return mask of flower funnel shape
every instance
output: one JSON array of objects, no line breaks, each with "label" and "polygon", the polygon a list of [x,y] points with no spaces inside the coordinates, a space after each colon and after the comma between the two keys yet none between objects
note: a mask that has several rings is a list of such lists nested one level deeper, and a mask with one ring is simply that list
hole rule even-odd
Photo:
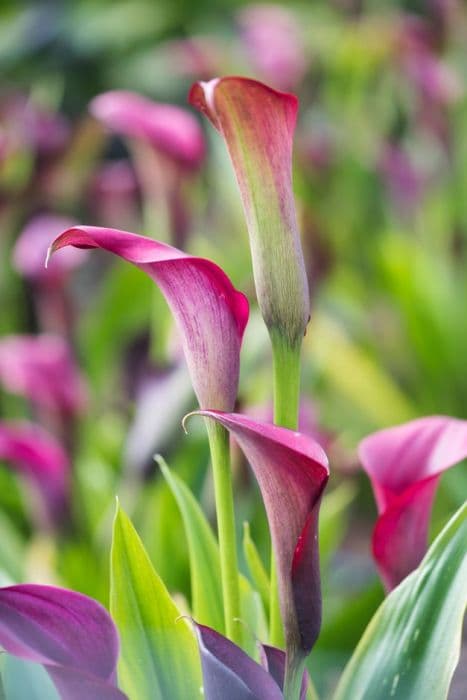
[{"label": "flower funnel shape", "polygon": [[63,700],[76,700],[84,698],[88,700],[123,700],[126,696],[116,688],[116,667],[119,651],[119,644],[116,629],[107,611],[94,600],[78,593],[57,587],[28,584],[0,588],[0,646],[7,652],[17,657],[44,665],[55,684]]},{"label": "flower funnel shape", "polygon": [[90,104],[90,110],[93,116],[106,126],[111,131],[123,136],[140,140],[150,144],[157,151],[189,169],[199,168],[204,156],[204,140],[202,131],[196,119],[186,110],[174,105],[157,103],[145,97],[129,91],[117,90],[104,93],[94,98]]},{"label": "flower funnel shape", "polygon": [[277,91],[257,81],[245,78],[228,77],[204,83],[199,81],[190,90],[189,101],[205,114],[224,138],[233,164],[242,199],[248,227],[257,295],[262,314],[270,333],[277,334],[291,347],[297,346],[303,337],[310,314],[308,286],[297,223],[292,186],[292,146],[298,106],[297,98],[293,95]]},{"label": "flower funnel shape", "polygon": [[68,496],[68,477],[70,465],[67,455],[61,446],[53,436],[39,426],[25,422],[0,422],[0,459],[6,461],[32,481],[41,493],[46,504],[50,515],[54,521],[64,515]]},{"label": "flower funnel shape", "polygon": [[29,335],[17,335],[5,336],[0,342],[0,383],[11,393],[22,395],[38,406],[54,411],[72,414],[82,410],[86,402],[86,394],[84,382],[74,361],[67,343],[59,336],[51,334],[42,334],[37,336]]},{"label": "flower funnel shape", "polygon": [[240,648],[225,637],[212,629],[195,623],[202,666],[203,677],[204,697],[208,700],[253,700],[283,700],[283,695],[278,685],[271,675]]},{"label": "flower funnel shape", "polygon": [[113,229],[79,226],[65,231],[55,240],[50,249],[51,253],[68,245],[86,248],[101,248],[115,254],[142,269],[156,282],[167,300],[180,330],[186,358],[193,386],[201,407],[215,406],[227,411],[234,406],[238,384],[240,347],[249,311],[247,298],[235,289],[229,279],[219,267],[209,260],[188,255],[173,247],[142,236]]},{"label": "flower funnel shape", "polygon": [[265,506],[278,568],[278,581],[281,611],[284,624],[287,652],[293,656],[303,656],[309,653],[318,636],[321,624],[321,602],[318,539],[318,516],[321,497],[329,476],[328,460],[322,448],[312,439],[302,434],[264,422],[253,420],[238,414],[229,414],[216,411],[200,411],[196,413],[218,421],[234,436],[248,460],[258,482]]},{"label": "flower funnel shape", "polygon": [[393,588],[418,566],[426,551],[428,530],[433,501],[441,474],[447,469],[467,457],[467,421],[443,416],[430,416],[377,432],[364,439],[359,446],[360,460],[371,481],[378,509],[379,516],[373,534],[373,555],[382,579],[388,591]]}]

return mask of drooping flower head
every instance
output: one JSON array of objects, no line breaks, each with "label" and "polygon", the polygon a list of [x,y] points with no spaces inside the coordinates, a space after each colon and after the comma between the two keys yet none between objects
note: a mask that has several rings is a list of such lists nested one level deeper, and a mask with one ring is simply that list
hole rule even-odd
[{"label": "drooping flower head", "polygon": [[173,247],[146,237],[113,229],[81,226],[69,229],[60,235],[51,246],[51,253],[69,245],[85,248],[101,248],[119,256],[143,270],[153,279],[162,291],[179,327],[194,390],[202,407],[214,406],[229,410],[234,407],[238,385],[240,347],[249,311],[247,298],[235,289],[227,276],[219,267],[209,260],[188,255]]}]

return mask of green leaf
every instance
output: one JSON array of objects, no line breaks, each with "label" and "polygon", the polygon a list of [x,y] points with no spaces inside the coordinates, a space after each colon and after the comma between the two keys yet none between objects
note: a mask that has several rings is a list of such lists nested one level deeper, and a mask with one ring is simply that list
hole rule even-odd
[{"label": "green leaf", "polygon": [[269,578],[267,574],[262,561],[255,544],[251,537],[249,522],[244,522],[243,527],[243,550],[248,569],[254,585],[261,597],[267,615],[268,614],[270,589]]},{"label": "green leaf", "polygon": [[378,609],[345,670],[333,700],[407,700],[444,700],[447,696],[450,683],[459,655],[462,621],[467,599],[467,502],[455,515],[436,539],[419,567],[390,594]]},{"label": "green leaf", "polygon": [[218,546],[215,536],[198,503],[189,489],[168,467],[159,455],[156,459],[178,505],[183,521],[189,549],[193,615],[197,622],[211,627],[224,634],[224,616],[223,612],[219,554]]},{"label": "green leaf", "polygon": [[319,532],[320,548],[320,557],[322,567],[328,561],[330,557],[337,549],[345,534],[348,516],[348,507],[354,499],[356,491],[354,483],[347,482],[343,482],[332,491],[324,496],[320,510]]},{"label": "green leaf", "polygon": [[119,666],[119,679],[121,687],[130,697],[140,700],[185,700],[192,697],[197,697],[202,683],[197,645],[193,632],[185,619],[180,619],[180,612],[172,600],[162,581],[155,571],[134,528],[126,514],[118,506],[115,518],[111,559],[111,585],[110,602],[111,612],[119,630],[121,642],[121,658]]}]

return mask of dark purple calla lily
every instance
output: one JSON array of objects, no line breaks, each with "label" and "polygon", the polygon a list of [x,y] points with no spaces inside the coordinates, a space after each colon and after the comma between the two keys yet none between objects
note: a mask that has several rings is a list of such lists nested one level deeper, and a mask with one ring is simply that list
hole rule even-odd
[{"label": "dark purple calla lily", "polygon": [[[286,655],[283,650],[267,645],[261,645],[262,661],[263,665],[274,679],[281,689],[283,690],[286,670]],[[303,677],[300,695],[300,700],[306,700],[307,691],[309,679],[308,672],[305,670]]]},{"label": "dark purple calla lily", "polygon": [[222,635],[210,628],[195,623],[200,653],[203,675],[204,697],[208,700],[266,700],[283,700],[283,694],[273,677],[260,665],[251,658],[239,647]]},{"label": "dark purple calla lily", "polygon": [[179,326],[187,362],[195,392],[202,408],[212,405],[224,409],[233,409],[237,391],[239,367],[239,354],[243,334],[248,317],[248,302],[245,296],[234,288],[229,279],[219,267],[209,260],[188,255],[175,248],[142,236],[112,229],[80,226],[67,230],[55,240],[50,249],[51,253],[68,245],[86,248],[101,248],[119,256],[143,270],[157,283],[165,297]]},{"label": "dark purple calla lily", "polygon": [[50,334],[35,335],[17,335],[5,336],[0,342],[0,382],[7,391],[24,396],[34,404],[53,411],[69,415],[81,411],[86,404],[86,393],[83,380],[73,359],[68,345],[61,337]]},{"label": "dark purple calla lily", "polygon": [[318,539],[318,516],[321,497],[329,476],[328,461],[323,449],[312,439],[300,433],[267,423],[253,420],[239,414],[229,414],[216,411],[198,411],[197,414],[216,420],[229,430],[236,439],[248,460],[260,487],[266,510],[277,563],[280,602],[285,631],[287,652],[293,657],[305,656],[310,651],[318,636],[321,623],[321,602]]},{"label": "dark purple calla lily", "polygon": [[380,431],[365,438],[359,445],[360,460],[371,481],[378,509],[379,515],[373,534],[373,555],[386,588],[391,590],[420,563],[426,551],[429,521],[434,498],[440,477],[444,471],[467,457],[467,421],[441,416],[432,416],[411,421],[402,425]]},{"label": "dark purple calla lily", "polygon": [[25,422],[12,423],[0,422],[0,460],[4,460],[26,476],[40,492],[46,505],[46,516],[55,523],[63,517],[68,499],[68,478],[70,466],[67,455],[62,447],[53,436],[37,425]]},{"label": "dark purple calla lily", "polygon": [[100,604],[84,595],[57,587],[29,584],[0,588],[0,646],[9,653],[20,658],[44,665],[57,687],[63,700],[99,700],[103,698],[111,700],[123,700],[126,696],[116,688],[116,667],[119,650],[118,636],[114,625],[108,613]]}]

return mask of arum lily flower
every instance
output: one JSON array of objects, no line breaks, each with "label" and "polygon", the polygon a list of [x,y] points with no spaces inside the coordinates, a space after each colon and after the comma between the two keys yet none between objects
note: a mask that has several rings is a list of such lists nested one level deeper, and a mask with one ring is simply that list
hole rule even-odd
[{"label": "arum lily flower", "polygon": [[373,555],[382,579],[388,591],[393,588],[418,566],[426,551],[429,521],[433,502],[440,477],[444,471],[467,457],[467,421],[443,416],[430,416],[377,432],[364,439],[359,446],[360,460],[371,481],[378,509],[379,516],[373,534]]},{"label": "arum lily flower", "polygon": [[116,629],[108,613],[100,604],[88,597],[65,589],[49,586],[29,584],[23,584],[0,588],[0,645],[6,652],[22,659],[42,664],[54,682],[63,700],[124,700],[125,696],[116,686],[116,667],[119,651],[119,643]]},{"label": "arum lily flower", "polygon": [[[182,244],[187,230],[188,220],[182,189],[188,174],[198,169],[204,157],[204,140],[201,128],[195,118],[186,110],[174,105],[157,103],[138,94],[126,91],[109,91],[98,96],[90,103],[90,110],[93,116],[113,132],[129,139],[131,149],[139,179],[147,200],[157,216],[157,230],[167,229],[166,239]],[[153,220],[145,223],[153,224]]]},{"label": "arum lily flower", "polygon": [[251,700],[283,700],[283,695],[278,685],[272,676],[261,666],[250,657],[239,647],[223,636],[212,629],[203,625],[195,624],[197,634],[202,666],[204,696],[206,700]]},{"label": "arum lily flower", "polygon": [[73,359],[68,345],[61,337],[50,334],[35,335],[17,335],[5,336],[0,342],[0,382],[6,390],[12,393],[22,395],[36,405],[54,412],[70,415],[82,411],[86,401],[86,392],[84,382]]},{"label": "arum lily flower", "polygon": [[277,563],[280,604],[285,633],[288,671],[293,674],[303,669],[302,662],[313,646],[319,634],[321,622],[321,602],[318,539],[318,516],[321,497],[329,476],[328,460],[322,448],[312,439],[302,434],[267,423],[253,420],[238,414],[230,414],[209,410],[196,413],[219,422],[234,436],[248,460],[258,482],[265,506]]},{"label": "arum lily flower", "polygon": [[13,265],[18,272],[33,283],[56,287],[63,283],[71,271],[82,263],[86,257],[86,252],[69,249],[56,256],[52,264],[45,269],[44,261],[51,238],[57,235],[62,231],[73,226],[75,222],[67,217],[48,213],[35,216],[28,222],[18,237],[13,250]]},{"label": "arum lily flower", "polygon": [[56,238],[50,249],[50,254],[69,245],[84,248],[101,248],[115,254],[142,269],[155,281],[164,295],[178,324],[194,390],[202,408],[213,405],[224,410],[233,408],[237,392],[239,368],[239,354],[243,334],[248,317],[248,302],[245,296],[234,288],[230,280],[220,268],[209,260],[188,255],[177,249],[146,237],[113,229],[81,226],[69,229]]},{"label": "arum lily flower", "polygon": [[277,337],[290,348],[300,347],[310,314],[308,285],[298,229],[292,187],[292,145],[298,106],[297,98],[293,95],[279,92],[257,81],[245,78],[227,77],[193,85],[189,97],[190,103],[206,115],[225,140],[234,168],[242,199],[248,227],[257,295],[262,314],[272,338]]},{"label": "arum lily flower", "polygon": [[46,517],[53,522],[60,521],[64,516],[68,498],[68,476],[70,467],[67,455],[55,438],[39,426],[25,422],[12,423],[0,422],[0,459],[8,462],[33,483],[35,487],[41,494],[46,506]]},{"label": "arum lily flower", "polygon": [[306,71],[307,63],[304,44],[300,26],[295,15],[282,5],[250,5],[240,11],[238,19],[240,26],[242,39],[250,62],[255,71],[265,80],[282,90],[294,89],[303,77]]}]

